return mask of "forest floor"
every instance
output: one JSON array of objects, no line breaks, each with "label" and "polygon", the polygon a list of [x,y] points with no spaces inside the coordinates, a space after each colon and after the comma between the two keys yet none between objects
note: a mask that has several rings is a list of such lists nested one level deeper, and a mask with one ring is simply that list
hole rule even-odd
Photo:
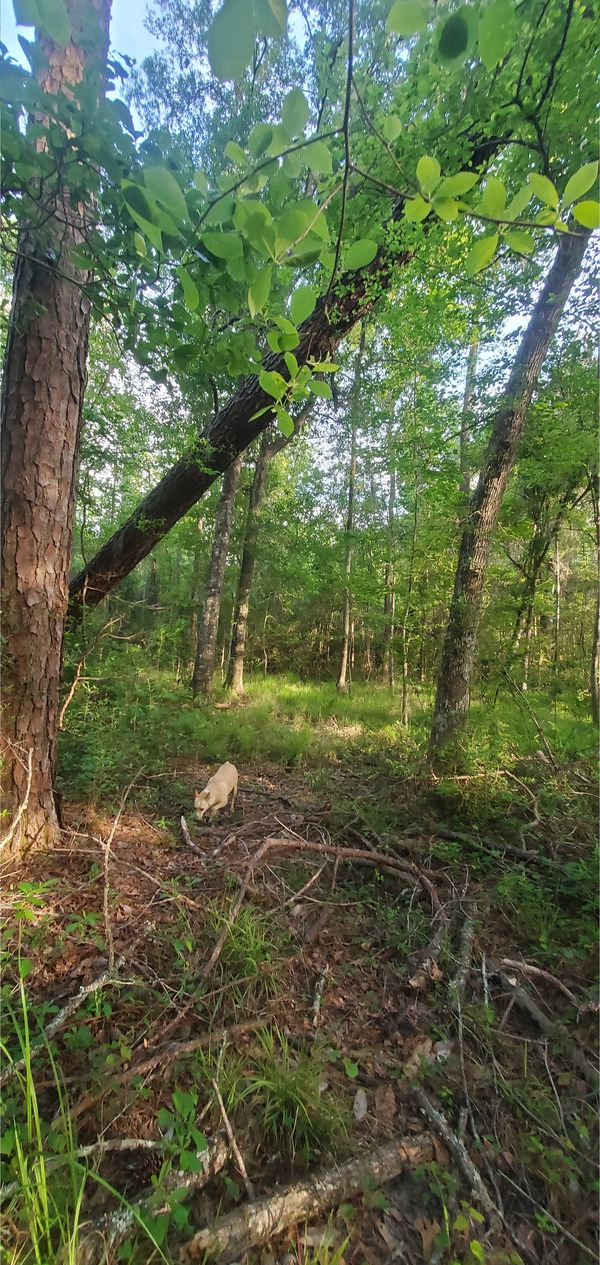
[{"label": "forest floor", "polygon": [[[240,789],[235,812],[223,811],[211,826],[192,817],[193,787],[204,785],[215,764],[177,762],[178,804],[159,790],[145,809],[141,773],[117,812],[65,799],[63,844],[4,877],[4,1041],[15,1066],[5,1060],[2,1132],[3,1244],[10,1262],[204,1260],[208,1240],[197,1233],[214,1224],[235,1235],[220,1259],[266,1265],[279,1261],[334,1265],[514,1262],[578,1265],[597,1256],[596,1085],[597,1035],[594,784],[591,763],[581,759],[557,766],[541,751],[504,768],[440,780],[429,772],[394,778],[378,757],[338,759],[315,770],[239,760]],[[261,1205],[300,1183],[294,1214]],[[319,1187],[305,1188],[317,1172],[328,1175]]]}]

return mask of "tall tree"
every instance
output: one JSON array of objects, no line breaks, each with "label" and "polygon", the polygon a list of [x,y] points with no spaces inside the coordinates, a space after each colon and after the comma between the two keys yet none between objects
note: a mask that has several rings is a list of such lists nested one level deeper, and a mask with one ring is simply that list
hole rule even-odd
[{"label": "tall tree", "polygon": [[[75,251],[82,241],[87,217],[94,215],[91,206],[73,202],[66,182],[51,174],[37,199],[44,215],[22,224],[19,236],[8,338],[6,347],[1,412],[3,507],[2,536],[4,668],[3,675],[4,703],[3,724],[5,804],[14,816],[9,842],[13,849],[55,841],[60,827],[54,793],[56,738],[64,620],[67,606],[76,467],[86,375],[90,303],[85,287],[91,276],[77,265]],[[91,28],[88,14],[78,0],[65,0],[68,21],[58,43],[45,31],[36,32],[37,81],[47,95],[65,94],[76,114],[78,85],[86,78],[86,92],[103,94],[111,0],[93,0],[89,7],[97,28]],[[45,152],[45,140],[38,140],[38,149]]]},{"label": "tall tree", "polygon": [[337,690],[343,693],[347,692],[347,679],[348,665],[351,646],[351,577],[353,552],[354,512],[356,481],[357,437],[362,364],[364,355],[366,335],[366,324],[363,320],[350,397],[350,458],[349,462],[347,512],[345,530],[346,541],[344,567],[345,578],[343,612],[342,645],[340,665],[337,683]]},{"label": "tall tree", "polygon": [[509,476],[514,465],[525,418],[549,345],[556,331],[567,299],[580,272],[589,232],[583,230],[562,235],[554,258],[522,339],[508,383],[495,416],[490,440],[477,487],[472,497],[466,526],[462,538],[438,682],[429,754],[435,758],[461,727],[467,716],[484,586],[492,539]]},{"label": "tall tree", "polygon": [[203,608],[198,627],[198,634],[192,685],[193,696],[201,693],[207,697],[211,694],[215,662],[215,653],[223,586],[233,519],[234,506],[242,469],[243,453],[239,453],[226,471],[215,521],[212,551],[206,583]]}]

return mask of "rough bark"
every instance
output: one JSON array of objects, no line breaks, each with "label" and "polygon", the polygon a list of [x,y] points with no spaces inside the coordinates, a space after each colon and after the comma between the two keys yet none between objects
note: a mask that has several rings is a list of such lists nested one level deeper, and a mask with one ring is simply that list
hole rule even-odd
[{"label": "rough bark", "polygon": [[[20,232],[5,358],[1,410],[3,510],[2,528],[3,620],[3,708],[4,804],[14,821],[5,843],[13,852],[57,839],[59,824],[53,785],[54,779],[63,633],[67,605],[76,467],[86,375],[90,305],[83,288],[89,278],[71,263],[72,251],[83,239],[86,208],[71,206],[66,187],[58,195],[52,189],[40,190],[48,214],[42,229],[32,222]],[[105,65],[111,0],[94,0],[93,9],[99,21],[98,59],[92,60],[79,44],[83,14],[77,0],[66,0],[73,36],[65,49],[47,39],[37,40],[48,62],[37,74],[46,91],[68,93],[85,75]],[[98,74],[98,91],[103,91],[103,74]]]},{"label": "rough bark", "polygon": [[240,478],[244,453],[239,453],[226,471],[216,517],[212,551],[206,583],[202,615],[198,627],[198,636],[192,684],[193,695],[200,693],[208,697],[212,691],[217,636],[224,578],[232,526],[234,506]]},{"label": "rough bark", "polygon": [[593,722],[597,727],[600,723],[600,485],[597,476],[591,479],[592,504],[595,528],[597,573],[597,584],[590,677],[590,689],[591,713]]},{"label": "rough bark", "polygon": [[479,340],[478,331],[474,329],[471,335],[467,366],[465,388],[461,418],[460,441],[460,486],[465,512],[467,512],[470,494],[470,474],[469,451],[473,421],[473,404]]},{"label": "rough bark", "polygon": [[256,463],[249,504],[242,560],[235,606],[234,627],[231,644],[231,651],[227,677],[227,684],[237,696],[244,693],[243,677],[251,592],[257,553],[258,539],[260,528],[260,513],[265,490],[269,465],[275,455],[282,451],[298,433],[308,418],[314,406],[312,400],[301,411],[295,422],[293,435],[287,436],[280,435],[274,440],[267,429],[264,433]]},{"label": "rough bark", "polygon": [[508,383],[495,417],[491,436],[477,487],[472,497],[461,545],[438,683],[429,753],[434,758],[461,727],[468,713],[471,681],[480,619],[483,591],[493,533],[510,473],[513,468],[526,414],[549,346],[558,326],[566,300],[580,271],[590,232],[561,236],[556,254],[522,340]]}]

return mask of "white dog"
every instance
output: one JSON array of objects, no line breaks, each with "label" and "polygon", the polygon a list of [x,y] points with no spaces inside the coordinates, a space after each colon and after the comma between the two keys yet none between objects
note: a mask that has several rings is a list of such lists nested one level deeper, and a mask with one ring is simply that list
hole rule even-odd
[{"label": "white dog", "polygon": [[206,812],[211,810],[211,823],[217,810],[226,806],[229,794],[233,792],[231,806],[233,811],[238,785],[238,771],[232,763],[226,761],[209,780],[203,791],[195,790],[194,800],[197,819],[202,820]]}]

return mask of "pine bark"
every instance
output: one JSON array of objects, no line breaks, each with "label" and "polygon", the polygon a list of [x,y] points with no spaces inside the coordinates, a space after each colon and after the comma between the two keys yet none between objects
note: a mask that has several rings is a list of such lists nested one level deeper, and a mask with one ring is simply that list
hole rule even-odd
[{"label": "pine bark", "polygon": [[240,479],[243,457],[240,452],[225,472],[222,491],[217,511],[210,564],[206,583],[202,616],[199,621],[198,636],[192,684],[193,697],[200,693],[207,697],[211,695],[215,661],[216,646],[224,578],[232,527],[234,506]]},{"label": "pine bark", "polygon": [[[3,625],[3,775],[4,805],[14,823],[6,837],[6,848],[13,853],[57,841],[59,822],[54,786],[63,632],[67,606],[76,470],[86,376],[90,304],[83,287],[90,278],[72,263],[72,251],[84,238],[86,208],[71,206],[67,188],[60,190],[42,189],[40,198],[49,212],[42,229],[32,221],[20,231],[4,367],[1,412],[3,511],[2,523]],[[66,0],[73,34],[65,49],[44,38],[37,41],[48,62],[37,74],[46,91],[69,93],[91,69],[91,61],[78,42],[84,18],[77,0]],[[93,0],[100,36],[94,68],[105,67],[110,13],[110,0]],[[103,91],[103,70],[98,79],[99,94]]]},{"label": "pine bark", "polygon": [[567,299],[580,270],[590,232],[579,230],[576,235],[562,234],[556,254],[522,340],[508,384],[497,412],[478,484],[472,497],[461,545],[438,683],[429,751],[434,759],[462,726],[468,713],[472,675],[480,620],[483,592],[492,539],[509,476],[513,468],[526,414],[549,346],[558,326]]}]

